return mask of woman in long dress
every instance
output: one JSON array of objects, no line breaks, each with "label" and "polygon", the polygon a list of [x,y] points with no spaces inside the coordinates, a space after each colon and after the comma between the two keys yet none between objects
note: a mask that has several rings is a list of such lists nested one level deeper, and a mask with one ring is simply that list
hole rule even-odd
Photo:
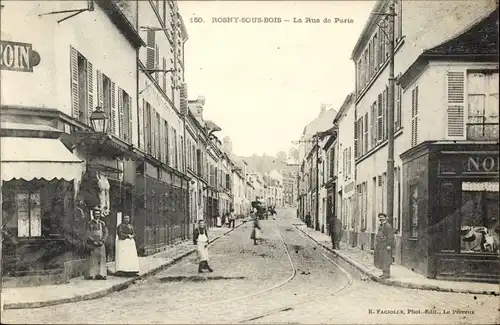
[{"label": "woman in long dress", "polygon": [[254,245],[257,245],[257,240],[261,240],[262,238],[261,234],[262,230],[260,226],[259,216],[257,215],[257,211],[254,211],[253,216],[253,227],[252,231],[251,236],[250,238],[253,239],[254,243]]},{"label": "woman in long dress", "polygon": [[90,279],[105,280],[107,275],[106,256],[106,252],[104,244],[108,236],[108,230],[106,224],[101,219],[101,210],[94,210],[94,218],[87,223],[86,236],[86,246],[88,247],[89,253],[87,260],[87,268],[85,276],[86,279]]},{"label": "woman in long dress", "polygon": [[139,262],[137,254],[135,239],[134,240],[135,234],[133,226],[130,223],[130,216],[125,215],[122,222],[117,228],[117,233],[118,239],[116,245],[116,270],[115,275],[120,276],[136,276],[139,272]]},{"label": "woman in long dress", "polygon": [[205,270],[208,270],[209,272],[213,272],[208,263],[208,241],[209,243],[208,235],[204,220],[199,220],[198,224],[198,228],[194,230],[193,238],[193,242],[197,247],[197,251],[199,259],[199,265],[198,272],[201,273]]}]

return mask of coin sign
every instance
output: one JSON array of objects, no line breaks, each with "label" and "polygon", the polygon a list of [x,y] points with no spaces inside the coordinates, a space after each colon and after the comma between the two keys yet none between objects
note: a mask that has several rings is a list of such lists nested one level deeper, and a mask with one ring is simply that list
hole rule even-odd
[{"label": "coin sign", "polygon": [[38,65],[40,62],[40,56],[37,52],[32,49],[32,45],[27,43],[14,42],[8,41],[1,41],[0,46],[0,69],[5,70],[25,72],[33,72],[33,67]]}]

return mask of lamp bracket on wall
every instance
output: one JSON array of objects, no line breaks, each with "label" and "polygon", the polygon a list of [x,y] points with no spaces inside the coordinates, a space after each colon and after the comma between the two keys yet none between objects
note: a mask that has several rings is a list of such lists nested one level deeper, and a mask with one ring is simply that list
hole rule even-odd
[{"label": "lamp bracket on wall", "polygon": [[88,0],[87,3],[87,8],[81,9],[77,9],[65,10],[48,12],[48,13],[39,14],[40,17],[43,16],[58,14],[71,13],[73,13],[72,14],[68,16],[57,21],[57,23],[60,23],[77,15],[86,11],[94,11],[94,0]]}]

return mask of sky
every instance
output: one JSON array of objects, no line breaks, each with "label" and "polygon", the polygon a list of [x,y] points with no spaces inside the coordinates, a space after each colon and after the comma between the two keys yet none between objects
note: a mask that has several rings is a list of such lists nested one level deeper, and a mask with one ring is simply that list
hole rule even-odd
[{"label": "sky", "polygon": [[[299,139],[304,127],[319,115],[321,103],[330,104],[338,110],[347,95],[354,90],[355,82],[354,64],[350,59],[351,52],[376,1],[207,1],[179,1],[178,5],[189,35],[185,50],[185,78],[188,85],[188,97],[194,100],[200,95],[205,96],[204,119],[213,121],[223,129],[216,134],[221,140],[225,135],[231,137],[234,154],[241,156],[260,155],[265,154],[274,156],[280,151],[288,152],[293,145],[292,141]],[[273,17],[281,19],[281,23],[251,23],[241,22],[241,18]],[[222,20],[230,17],[240,17],[240,22],[213,22],[213,18]],[[336,18],[351,19],[351,23],[335,23]],[[306,17],[320,19],[319,23],[306,22]],[[302,19],[302,23],[293,23],[294,19]],[[324,21],[331,18],[331,24]]]}]

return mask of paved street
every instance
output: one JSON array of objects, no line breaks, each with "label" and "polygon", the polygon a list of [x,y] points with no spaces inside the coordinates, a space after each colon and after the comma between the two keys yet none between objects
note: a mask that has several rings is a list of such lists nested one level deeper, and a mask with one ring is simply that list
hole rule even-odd
[{"label": "paved street", "polygon": [[[125,290],[100,299],[35,309],[5,310],[2,319],[3,323],[211,323],[232,323],[237,322],[260,323],[396,323],[421,324],[498,323],[498,297],[415,290],[386,286],[366,280],[329,252],[321,248],[294,227],[292,213],[285,216],[282,211],[276,220],[266,220],[262,222],[265,240],[255,247],[250,239],[251,224],[247,223],[219,240],[210,247],[212,273],[198,275],[196,255],[190,255],[168,269],[148,278]],[[415,314],[427,309],[442,313],[446,310],[451,314]],[[381,314],[381,310],[391,313],[399,312],[401,314]],[[464,313],[454,313],[454,309]],[[414,314],[409,313],[410,308]]]}]

